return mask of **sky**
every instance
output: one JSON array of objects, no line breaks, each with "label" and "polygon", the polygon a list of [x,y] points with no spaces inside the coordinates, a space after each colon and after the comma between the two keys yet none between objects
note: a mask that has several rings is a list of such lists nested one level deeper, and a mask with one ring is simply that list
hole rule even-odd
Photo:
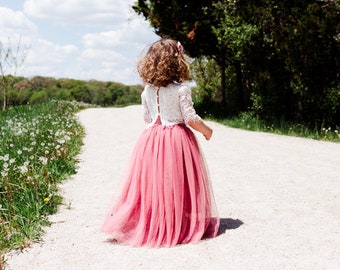
[{"label": "sky", "polygon": [[[20,48],[30,47],[22,67],[16,69],[16,75],[30,78],[37,75],[58,78],[70,78],[84,80],[114,81],[130,85],[142,83],[136,70],[136,62],[145,48],[159,38],[143,17],[136,14],[131,7],[135,0],[103,0],[97,1],[87,0],[0,0],[0,40],[4,47],[10,47],[15,50],[20,42]],[[15,71],[7,70],[7,74]]]}]

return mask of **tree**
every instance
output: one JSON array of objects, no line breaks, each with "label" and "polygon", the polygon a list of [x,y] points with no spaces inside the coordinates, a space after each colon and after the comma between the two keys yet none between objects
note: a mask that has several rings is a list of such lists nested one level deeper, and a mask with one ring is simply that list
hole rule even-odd
[{"label": "tree", "polygon": [[[236,1],[220,1],[213,5],[216,9],[219,16],[219,24],[211,27],[217,38],[217,45],[223,57],[217,59],[217,63],[222,67],[221,72],[225,73],[227,67],[228,66],[232,67],[236,78],[236,98],[235,96],[237,112],[247,109],[246,100],[250,95],[249,93],[245,96],[243,73],[244,65],[248,53],[249,53],[251,46],[255,44],[255,38],[257,37],[259,30],[257,26],[246,22],[244,20],[240,15],[237,9]],[[221,77],[225,79],[225,74]],[[222,80],[222,84],[226,84]]]},{"label": "tree", "polygon": [[216,103],[220,101],[220,93],[215,89],[219,89],[220,83],[220,75],[218,66],[214,60],[208,59],[205,57],[198,57],[193,60],[190,65],[192,73],[193,80],[194,80],[197,86],[193,88],[193,95],[194,99],[200,103],[207,104],[212,102],[216,102]]},{"label": "tree", "polygon": [[282,119],[290,121],[303,122],[308,124],[339,123],[340,103],[339,83],[340,79],[340,52],[339,48],[340,14],[340,1],[324,0],[300,0],[296,1],[284,0],[280,1],[272,0],[246,1],[240,0],[235,2],[240,17],[248,24],[256,26],[260,32],[251,48],[248,55],[243,61],[246,79],[251,87],[252,97],[255,97],[261,109],[260,116],[268,118]]},{"label": "tree", "polygon": [[139,0],[134,4],[133,8],[137,13],[142,15],[149,21],[151,26],[155,29],[155,33],[164,38],[169,37],[180,41],[184,46],[186,52],[189,56],[194,57],[206,56],[214,58],[220,67],[221,77],[221,95],[222,103],[225,104],[225,55],[223,50],[219,47],[217,38],[211,26],[217,24],[220,17],[219,11],[213,5],[214,1],[200,0],[193,1],[191,0],[165,0],[161,1],[157,0]]},{"label": "tree", "polygon": [[138,0],[133,7],[136,12],[143,15],[150,23],[156,33],[162,37],[170,37],[181,41],[184,45],[185,49],[189,56],[194,57],[204,57],[207,59],[212,59],[218,64],[220,75],[220,96],[222,105],[226,105],[226,70],[227,66],[232,66],[236,75],[237,81],[238,96],[239,109],[245,109],[245,104],[243,94],[241,64],[241,59],[242,52],[249,42],[252,42],[252,37],[257,33],[257,27],[252,25],[246,24],[238,15],[236,9],[236,1],[230,0],[213,1],[201,0],[194,1],[186,0],[187,1],[180,0],[176,1],[172,0],[158,1],[160,0]]},{"label": "tree", "polygon": [[0,40],[0,77],[1,75],[0,84],[0,90],[2,90],[2,97],[3,101],[2,110],[6,110],[8,102],[9,96],[9,90],[12,86],[18,69],[22,67],[30,49],[30,46],[24,45],[21,44],[21,38],[20,36],[17,46],[13,47],[10,39],[8,39],[8,44],[5,46]]},{"label": "tree", "polygon": [[[235,112],[252,109],[262,118],[269,120],[286,120],[313,125],[340,123],[340,2],[332,0],[260,0],[256,1],[234,0],[177,1],[173,0],[138,0],[133,9],[147,19],[160,37],[170,37],[182,41],[189,56],[196,57],[203,56],[204,61],[214,61],[219,66],[221,75],[221,100],[225,104],[226,74],[233,80],[235,90],[231,89],[228,92],[233,94]],[[216,82],[201,81],[206,85],[213,86]],[[200,64],[196,66],[200,72]],[[216,76],[210,76],[215,80]]]}]

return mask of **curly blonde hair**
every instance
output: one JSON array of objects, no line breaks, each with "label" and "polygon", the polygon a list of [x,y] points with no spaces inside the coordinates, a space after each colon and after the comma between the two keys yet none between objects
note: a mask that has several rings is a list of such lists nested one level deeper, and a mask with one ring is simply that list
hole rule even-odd
[{"label": "curly blonde hair", "polygon": [[145,83],[153,85],[157,87],[164,87],[174,82],[181,83],[185,81],[190,80],[190,70],[188,65],[181,50],[178,46],[178,42],[174,40],[170,39],[161,39],[161,40],[154,42],[149,48],[146,54],[142,59],[138,61],[137,65],[137,69],[139,74]]}]

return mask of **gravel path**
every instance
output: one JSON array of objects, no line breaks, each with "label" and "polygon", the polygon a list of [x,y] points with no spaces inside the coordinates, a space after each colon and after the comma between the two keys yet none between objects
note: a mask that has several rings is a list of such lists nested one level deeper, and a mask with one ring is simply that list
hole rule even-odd
[{"label": "gravel path", "polygon": [[8,264],[7,268],[12,270],[29,269],[39,270],[62,269],[70,270],[143,269],[292,269],[340,269],[340,144],[232,129],[216,123],[209,123],[215,131],[211,141],[206,142],[201,135],[197,134],[209,167],[215,196],[221,219],[220,233],[218,237],[202,241],[197,244],[181,245],[168,249],[132,248],[106,242],[107,236],[97,232],[113,194],[121,178],[134,145],[144,127],[141,112],[141,106],[130,106],[125,108],[105,108],[88,109],[79,113],[79,118],[87,133],[80,159],[78,173],[62,185],[64,200],[59,212],[51,217],[52,226],[48,227],[41,243],[36,243],[22,252],[15,251],[7,254]]}]

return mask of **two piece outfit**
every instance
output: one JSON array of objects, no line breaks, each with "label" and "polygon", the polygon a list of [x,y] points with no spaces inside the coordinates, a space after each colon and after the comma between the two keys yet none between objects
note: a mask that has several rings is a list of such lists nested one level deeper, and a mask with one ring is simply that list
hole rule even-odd
[{"label": "two piece outfit", "polygon": [[220,222],[205,163],[195,136],[191,129],[186,126],[189,121],[198,121],[202,119],[196,114],[192,101],[190,88],[180,84],[174,83],[164,87],[159,88],[147,84],[141,96],[144,119],[148,126],[141,134],[134,149],[120,190],[113,206],[101,229],[112,236],[118,242],[132,246],[171,247],[177,244],[195,243],[203,238],[216,237]]}]

